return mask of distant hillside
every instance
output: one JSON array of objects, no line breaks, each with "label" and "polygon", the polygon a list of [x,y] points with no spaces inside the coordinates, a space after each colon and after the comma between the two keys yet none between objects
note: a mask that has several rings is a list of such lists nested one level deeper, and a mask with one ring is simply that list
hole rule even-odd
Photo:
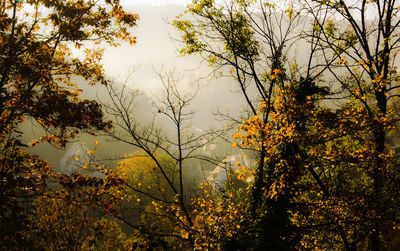
[{"label": "distant hillside", "polygon": [[[205,130],[212,127],[223,127],[227,122],[216,118],[214,114],[218,110],[234,117],[240,117],[240,113],[244,104],[242,94],[238,92],[234,80],[227,77],[206,77],[213,70],[206,64],[201,64],[202,58],[194,56],[181,57],[177,51],[181,45],[176,41],[172,41],[171,38],[179,38],[179,34],[166,21],[170,21],[176,16],[184,12],[184,7],[176,5],[168,5],[160,7],[142,6],[131,7],[131,11],[139,14],[141,18],[136,34],[138,43],[132,47],[124,44],[116,48],[108,47],[103,60],[106,73],[110,75],[110,79],[115,79],[115,85],[126,80],[125,76],[135,68],[136,69],[127,83],[131,87],[141,90],[146,94],[136,97],[137,108],[135,116],[140,123],[145,124],[152,118],[154,111],[151,104],[151,100],[160,97],[160,82],[153,69],[166,71],[175,70],[177,78],[181,79],[179,88],[185,91],[194,91],[196,86],[189,83],[198,81],[199,90],[191,108],[196,113],[190,122],[194,131],[201,129]],[[93,148],[95,140],[100,142],[96,152],[101,159],[116,160],[128,153],[133,152],[134,148],[126,144],[117,142],[111,142],[110,139],[81,134],[78,139],[74,139],[63,151],[43,142],[29,150],[49,161],[59,171],[60,160],[73,142],[83,142],[86,147]],[[99,100],[107,103],[109,99],[105,86],[89,86],[82,80],[75,78],[79,87],[83,90],[82,94],[83,98]],[[32,121],[27,120],[21,128],[24,134],[22,138],[23,142],[28,143],[33,139],[43,134],[42,129]],[[222,159],[227,155],[232,154],[228,143],[220,141],[217,148],[213,150],[215,156],[220,155]],[[156,122],[167,132],[173,129],[169,124],[168,120],[159,118]],[[213,168],[212,164],[208,169]]]}]

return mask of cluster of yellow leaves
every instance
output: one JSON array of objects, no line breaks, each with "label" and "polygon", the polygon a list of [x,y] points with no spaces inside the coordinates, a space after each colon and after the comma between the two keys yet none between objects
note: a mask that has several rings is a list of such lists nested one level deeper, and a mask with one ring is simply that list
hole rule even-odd
[{"label": "cluster of yellow leaves", "polygon": [[237,176],[236,178],[241,181],[249,183],[248,187],[247,185],[247,190],[248,190],[252,187],[252,183],[254,180],[254,178],[255,170],[251,170],[248,166],[243,165],[239,162],[238,161],[237,166],[241,168],[237,170],[236,169],[235,174],[237,174]]},{"label": "cluster of yellow leaves", "polygon": [[[260,113],[247,120],[242,122],[242,125],[238,128],[238,132],[232,136],[233,138],[240,141],[240,147],[250,147],[256,150],[260,150],[261,143],[268,147],[267,148],[270,154],[273,154],[282,142],[292,141],[300,136],[296,131],[297,122],[295,118],[301,118],[302,114],[303,113],[310,108],[311,102],[311,97],[307,96],[307,101],[303,104],[297,103],[290,90],[283,90],[279,91],[276,91],[276,96],[271,105],[275,108],[270,114],[268,123],[264,123],[260,117],[262,114],[266,107],[266,102],[261,102],[259,109]],[[234,147],[238,145],[237,140],[231,145]],[[262,140],[260,140],[260,135],[264,135]],[[279,74],[279,69],[274,74]]]},{"label": "cluster of yellow leaves", "polygon": [[209,185],[205,184],[202,184],[203,196],[199,196],[192,201],[194,209],[193,214],[194,215],[193,226],[186,232],[182,233],[187,236],[190,234],[193,235],[195,250],[222,250],[222,244],[227,241],[235,238],[241,228],[241,224],[244,218],[244,201],[236,201],[234,192],[229,192],[225,198],[216,198],[209,196]]}]

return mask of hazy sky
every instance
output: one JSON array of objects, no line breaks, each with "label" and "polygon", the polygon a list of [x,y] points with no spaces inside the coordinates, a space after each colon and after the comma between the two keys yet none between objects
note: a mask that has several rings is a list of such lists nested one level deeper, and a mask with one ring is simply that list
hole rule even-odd
[{"label": "hazy sky", "polygon": [[178,4],[183,5],[187,4],[191,2],[191,0],[122,0],[121,3],[127,5],[145,4],[150,5],[156,5],[173,4]]},{"label": "hazy sky", "polygon": [[[195,57],[181,57],[178,52],[181,44],[171,41],[171,37],[179,38],[179,34],[168,22],[185,10],[185,6],[170,5],[162,6],[139,5],[128,7],[129,11],[139,14],[140,18],[138,25],[134,32],[137,39],[136,44],[132,47],[123,42],[120,47],[107,49],[103,58],[103,63],[107,74],[112,77],[120,81],[124,81],[126,77],[131,71],[135,71],[134,77],[128,82],[134,82],[135,87],[147,91],[151,89],[156,89],[160,86],[160,82],[155,76],[153,68],[158,69],[164,68],[166,70],[176,70],[178,74],[184,75],[192,80],[201,76],[193,76],[193,72],[185,72],[194,68],[198,68],[199,59]],[[168,1],[154,0],[149,2],[166,2]],[[137,2],[140,0],[128,0],[132,2]]]},{"label": "hazy sky", "polygon": [[[168,23],[175,17],[185,11],[185,6],[172,5],[158,6],[145,6],[130,6],[127,10],[140,14],[140,20],[137,29],[134,31],[137,38],[137,43],[132,47],[125,43],[117,48],[108,48],[105,52],[103,59],[106,74],[111,77],[119,81],[124,81],[130,72],[134,71],[129,80],[128,85],[144,91],[149,97],[153,98],[157,97],[162,86],[161,82],[154,73],[154,69],[158,70],[162,69],[166,71],[174,70],[178,79],[182,80],[178,83],[179,89],[189,92],[196,89],[196,85],[190,83],[198,81],[200,89],[193,104],[196,108],[198,118],[203,118],[196,121],[196,125],[201,128],[206,128],[207,121],[204,118],[212,118],[212,114],[218,106],[221,111],[230,110],[233,114],[237,113],[240,107],[240,94],[235,92],[231,80],[223,78],[210,78],[204,79],[212,70],[207,63],[202,63],[200,56],[188,56],[182,57],[178,52],[182,45],[179,42],[171,40],[171,38],[179,39],[179,33]],[[167,2],[159,0],[153,2]]]}]

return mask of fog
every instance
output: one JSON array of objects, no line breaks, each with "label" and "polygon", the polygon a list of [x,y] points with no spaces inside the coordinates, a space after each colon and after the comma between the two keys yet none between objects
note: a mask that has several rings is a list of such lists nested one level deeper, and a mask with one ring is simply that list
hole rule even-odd
[{"label": "fog", "polygon": [[[120,47],[107,47],[102,61],[106,74],[115,86],[119,87],[124,84],[133,89],[142,91],[142,95],[137,96],[135,102],[137,106],[135,110],[135,120],[143,126],[146,126],[157,112],[152,106],[152,102],[162,97],[162,84],[156,73],[160,72],[165,73],[173,71],[178,80],[178,89],[185,93],[198,92],[189,109],[195,112],[191,120],[185,122],[194,134],[213,128],[223,128],[227,122],[217,118],[214,114],[218,110],[237,117],[243,109],[244,99],[237,89],[233,79],[226,77],[215,77],[210,75],[213,70],[198,56],[180,56],[179,51],[180,44],[177,40],[180,34],[168,23],[176,16],[184,12],[185,6],[170,4],[160,6],[140,5],[131,6],[127,9],[140,15],[140,20],[135,31],[137,42],[133,47],[123,42]],[[94,149],[96,140],[100,142],[96,150],[96,155],[108,165],[113,166],[126,155],[134,151],[135,147],[119,142],[111,141],[109,138],[82,134],[68,144],[65,149],[58,149],[46,143],[39,144],[29,150],[33,153],[39,155],[50,163],[57,171],[78,169],[70,165],[76,157],[82,158],[81,149]],[[81,79],[74,79],[83,90],[82,97],[105,103],[110,101],[105,87],[100,85],[92,87],[88,85]],[[220,141],[202,149],[204,154],[214,158],[225,159],[230,155],[238,153],[231,149],[229,143]],[[24,143],[29,143],[32,139],[40,136],[44,131],[32,121],[28,121],[22,127]],[[187,174],[194,179],[199,175],[202,169],[212,170],[217,164],[204,163],[201,169],[198,161],[191,161],[186,163]],[[173,134],[170,122],[161,116],[157,116],[157,125],[168,134]],[[74,149],[79,145],[80,149]],[[78,156],[73,155],[76,151]]]},{"label": "fog", "polygon": [[232,79],[226,78],[217,78],[207,77],[212,71],[208,64],[203,62],[200,56],[181,56],[179,53],[180,46],[179,39],[179,33],[168,22],[172,21],[174,17],[184,12],[185,8],[183,5],[170,5],[160,6],[141,6],[129,7],[128,9],[140,15],[140,20],[136,31],[137,43],[132,47],[124,43],[120,47],[107,49],[103,59],[104,68],[109,76],[119,82],[126,82],[127,76],[133,72],[127,82],[129,86],[141,90],[148,96],[153,98],[159,96],[162,88],[161,82],[156,75],[154,71],[174,71],[177,78],[179,78],[180,89],[187,92],[196,89],[196,85],[199,84],[199,91],[194,102],[194,110],[197,112],[194,121],[199,128],[204,129],[211,126],[212,114],[218,108],[231,114],[238,113],[243,103],[237,101],[242,99],[242,95],[236,92],[235,85]]},{"label": "fog", "polygon": [[[162,97],[162,84],[156,72],[167,73],[173,71],[175,77],[179,79],[177,88],[185,93],[192,93],[199,90],[189,109],[195,113],[190,121],[185,121],[192,131],[196,133],[213,128],[223,128],[228,122],[214,115],[217,111],[238,118],[244,110],[245,100],[236,83],[231,77],[214,76],[212,68],[199,56],[182,56],[178,53],[182,45],[179,41],[180,35],[170,23],[178,15],[184,13],[185,5],[170,4],[156,5],[137,5],[138,1],[125,1],[128,11],[139,14],[140,19],[134,31],[137,40],[135,46],[130,46],[126,43],[121,43],[120,47],[106,47],[102,62],[107,76],[116,87],[125,84],[130,88],[140,90],[143,94],[136,98],[135,122],[139,122],[142,126],[146,126],[157,112],[152,106],[152,102]],[[70,143],[79,142],[84,142],[86,147],[91,148],[96,140],[101,142],[96,150],[101,159],[115,159],[116,161],[135,149],[125,143],[111,142],[105,138],[95,138],[87,135],[83,135]],[[82,80],[77,79],[80,88],[84,89],[82,96],[89,99],[96,99],[101,102],[110,102],[104,86],[89,86]],[[41,144],[32,149],[33,153],[39,154],[45,159],[49,160],[52,165],[59,169],[59,161],[65,153],[45,144]],[[24,127],[24,141],[27,142],[40,135],[41,130],[28,122]],[[222,159],[231,154],[239,154],[231,149],[228,143],[220,144],[213,151],[214,156],[218,155]],[[307,50],[298,44],[294,54],[288,61],[296,60],[300,65],[302,60],[307,60]],[[157,123],[167,134],[172,132],[173,127],[165,117],[157,116]],[[153,4],[160,4],[160,1],[154,1]],[[68,150],[71,145],[66,145]],[[257,96],[253,95],[253,99]]]},{"label": "fog", "polygon": [[[195,113],[190,120],[185,122],[193,133],[198,133],[213,128],[223,128],[228,122],[214,115],[217,111],[238,118],[245,109],[245,100],[236,83],[231,77],[214,76],[212,68],[199,56],[183,56],[178,53],[182,45],[179,41],[180,35],[170,23],[178,15],[185,11],[185,5],[167,4],[154,6],[133,4],[126,7],[129,11],[139,14],[140,19],[134,33],[137,39],[135,46],[130,46],[126,43],[122,43],[119,47],[106,47],[102,62],[107,76],[116,87],[126,84],[130,88],[141,91],[142,95],[136,97],[135,121],[145,127],[157,112],[151,103],[162,97],[162,84],[156,72],[165,73],[174,71],[174,76],[179,79],[177,88],[184,93],[192,93],[198,90],[195,98],[188,109]],[[115,165],[113,161],[117,162],[127,154],[131,153],[135,148],[124,143],[111,141],[107,138],[82,135],[68,144],[65,150],[59,150],[47,144],[40,144],[32,148],[32,152],[41,156],[58,170],[60,170],[60,160],[65,155],[65,151],[71,151],[71,145],[77,142],[83,142],[84,147],[93,148],[95,140],[101,142],[96,150],[98,156],[103,160],[110,160],[108,164]],[[110,102],[105,86],[88,86],[83,80],[75,79],[83,90],[82,97],[105,103]],[[218,157],[221,161],[231,155],[239,154],[231,148],[229,142],[219,141],[212,151],[213,157]],[[25,142],[30,142],[34,137],[38,137],[43,131],[32,123],[26,123],[23,128]],[[165,117],[157,116],[157,124],[166,134],[174,134],[172,125]],[[297,55],[306,54],[306,50],[296,50]],[[301,59],[306,59],[306,57],[297,57]]]}]

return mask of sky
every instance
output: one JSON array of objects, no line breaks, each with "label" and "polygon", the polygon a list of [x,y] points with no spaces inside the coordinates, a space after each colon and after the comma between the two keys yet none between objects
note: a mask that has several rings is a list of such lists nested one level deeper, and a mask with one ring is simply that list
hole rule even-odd
[{"label": "sky", "polygon": [[160,6],[158,5],[173,4],[185,5],[191,2],[191,0],[122,0],[121,3],[125,5],[133,5],[142,4]]},{"label": "sky", "polygon": [[[163,69],[167,71],[175,70],[178,75],[186,76],[185,78],[193,79],[201,76],[194,76],[190,70],[198,67],[200,60],[195,57],[184,57],[180,56],[178,50],[182,45],[171,40],[171,38],[179,39],[180,35],[168,22],[172,21],[174,17],[184,12],[186,6],[169,5],[161,6],[152,6],[146,5],[129,6],[127,9],[132,12],[139,14],[140,18],[137,28],[133,31],[136,37],[136,44],[131,47],[126,43],[122,43],[120,47],[106,49],[103,59],[103,65],[108,76],[113,78],[120,82],[124,82],[129,74],[134,71],[133,78],[129,80],[129,85],[133,85],[137,88],[146,91],[157,89],[161,84],[155,75],[154,70],[159,70]],[[167,2],[162,0],[157,1],[150,2]]]},{"label": "sky", "polygon": [[[210,118],[217,107],[223,112],[229,110],[234,114],[240,110],[241,102],[237,102],[241,96],[233,87],[230,79],[222,78],[213,78],[207,77],[212,70],[207,63],[202,60],[200,56],[181,56],[178,51],[183,45],[173,39],[179,40],[180,36],[179,32],[169,23],[175,17],[185,11],[185,6],[172,5],[158,6],[130,6],[128,10],[141,16],[137,27],[134,32],[137,38],[135,46],[130,46],[126,43],[122,43],[120,47],[106,49],[103,59],[103,64],[106,74],[111,78],[119,82],[126,82],[128,86],[141,90],[151,99],[159,97],[162,89],[162,83],[156,75],[155,71],[161,71],[165,72],[174,71],[175,77],[179,79],[178,85],[179,89],[186,93],[194,91],[198,87],[200,88],[193,104],[195,108],[197,118]],[[203,119],[198,119],[195,124],[203,128],[207,128],[207,121]],[[231,101],[236,99],[236,103]]]}]

